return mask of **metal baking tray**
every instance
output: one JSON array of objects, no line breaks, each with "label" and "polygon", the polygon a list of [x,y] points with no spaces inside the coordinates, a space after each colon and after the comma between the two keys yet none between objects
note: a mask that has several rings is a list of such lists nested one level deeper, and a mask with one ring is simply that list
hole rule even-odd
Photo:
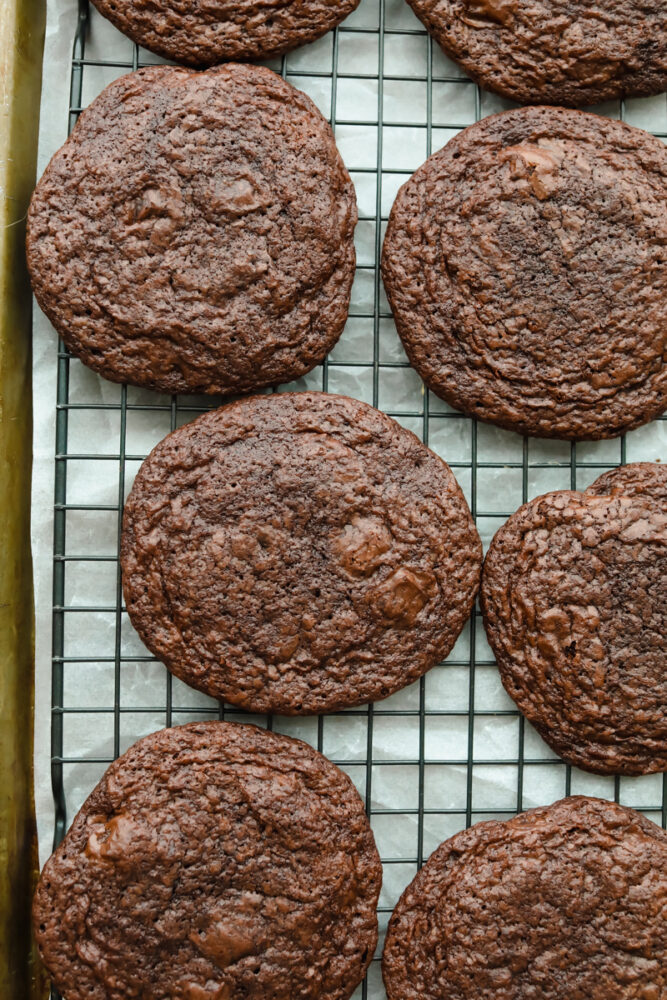
[{"label": "metal baking tray", "polygon": [[30,932],[30,902],[37,872],[37,847],[32,793],[33,713],[33,602],[30,548],[31,419],[31,299],[24,258],[25,216],[35,174],[45,13],[44,0],[3,0],[0,10],[0,508],[0,995],[20,1000],[44,996],[45,985],[35,961]]},{"label": "metal baking tray", "polygon": [[[503,692],[477,610],[445,664],[385,702],[314,719],[255,718],[188,690],[149,655],[133,632],[122,603],[118,547],[123,502],[141,460],[165,433],[220,402],[200,397],[170,397],[104,383],[59,347],[55,417],[55,475],[51,770],[55,808],[54,843],[59,843],[76,810],[111,760],[142,735],[159,728],[200,718],[244,719],[306,739],[348,772],[364,797],[384,865],[384,887],[380,902],[381,946],[357,998],[384,998],[378,962],[385,925],[399,894],[438,843],[464,826],[491,816],[507,816],[575,792],[597,794],[640,809],[657,822],[667,826],[667,778],[659,774],[640,779],[594,777],[567,766],[546,747]],[[441,54],[403,0],[362,0],[359,9],[329,36],[268,65],[313,97],[330,120],[359,197],[358,264],[349,321],[342,338],[325,363],[290,388],[315,388],[357,396],[391,414],[449,462],[466,494],[485,545],[510,513],[531,497],[551,489],[585,487],[603,471],[625,461],[659,457],[659,438],[650,427],[611,441],[579,444],[522,438],[464,417],[425,390],[402,352],[384,294],[378,267],[385,223],[397,188],[429,154],[461,128],[510,103],[484,93]],[[71,63],[70,129],[85,104],[110,80],[156,59],[114,32],[112,48],[104,48],[111,30],[86,0],[80,0]],[[648,105],[639,101],[607,105],[602,111],[641,124]]]}]

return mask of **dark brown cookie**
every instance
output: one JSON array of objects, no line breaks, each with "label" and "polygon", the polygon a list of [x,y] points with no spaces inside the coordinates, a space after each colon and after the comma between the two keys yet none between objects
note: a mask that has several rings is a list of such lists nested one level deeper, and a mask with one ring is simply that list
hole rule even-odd
[{"label": "dark brown cookie", "polygon": [[194,3],[190,0],[92,0],[98,10],[120,30],[138,44],[164,57],[186,65],[204,67],[229,60],[264,59],[283,54],[297,47],[316,40],[342,22],[359,4],[359,0],[238,0],[202,0]]},{"label": "dark brown cookie", "polygon": [[526,108],[491,116],[463,131],[426,162],[400,190],[391,214],[382,257],[384,282],[400,335],[413,365],[430,388],[463,412],[526,434],[574,439],[610,437],[653,419],[667,406],[667,148],[656,138],[620,122],[566,109]]},{"label": "dark brown cookie", "polygon": [[376,906],[381,882],[381,864],[361,801],[348,776],[303,742],[245,725],[213,722],[192,724],[158,732],[139,741],[110,767],[77,815],[65,839],[46,864],[37,889],[33,910],[36,938],[44,963],[67,1000],[127,1000],[130,996],[161,1000],[239,1000],[243,998],[346,1000],[364,976],[377,942]]},{"label": "dark brown cookie", "polygon": [[605,473],[596,479],[586,491],[587,494],[600,495],[608,495],[641,496],[647,499],[656,501],[667,511],[667,465],[650,462],[639,462],[616,468]]},{"label": "dark brown cookie", "polygon": [[567,762],[597,773],[644,774],[667,769],[667,510],[641,496],[607,495],[597,496],[566,491],[543,495],[522,506],[496,534],[485,560],[481,596],[486,632],[507,691],[547,743]]},{"label": "dark brown cookie", "polygon": [[52,159],[33,196],[28,223],[28,261],[36,298],[72,352],[106,378],[171,392],[240,393],[300,377],[321,361],[336,341],[345,325],[355,265],[353,234],[357,216],[354,191],[328,125],[311,100],[268,69],[233,64],[202,73],[171,67],[157,67],[124,76],[107,87],[82,115],[71,137]]},{"label": "dark brown cookie", "polygon": [[403,894],[390,921],[383,959],[383,972],[389,1000],[606,1000],[662,1000],[667,994],[667,834],[641,814],[610,802],[584,797],[571,797],[505,821],[482,822],[442,843]]},{"label": "dark brown cookie", "polygon": [[468,75],[483,86],[517,102],[582,106],[628,96],[647,96],[667,89],[667,8],[663,0],[477,0],[408,0],[409,4],[447,54],[462,65]]},{"label": "dark brown cookie", "polygon": [[124,594],[130,618],[146,645],[183,681],[214,696],[253,711],[311,715],[386,697],[417,678],[448,654],[472,609],[480,575],[481,543],[463,495],[447,465],[395,421],[366,404],[338,395],[304,393],[256,397],[227,405],[172,433],[154,449],[140,470],[125,508],[121,554]]}]

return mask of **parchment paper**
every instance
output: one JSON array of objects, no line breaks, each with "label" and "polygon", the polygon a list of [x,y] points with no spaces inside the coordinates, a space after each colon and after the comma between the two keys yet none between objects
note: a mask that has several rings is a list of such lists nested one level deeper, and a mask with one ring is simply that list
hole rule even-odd
[{"label": "parchment paper", "polygon": [[[432,45],[432,128],[426,130],[429,41],[404,0],[387,0],[384,12],[383,123],[378,127],[378,78],[354,79],[346,74],[377,75],[381,40],[378,31],[354,32],[346,28],[378,28],[379,0],[364,0],[338,35],[335,86],[329,76],[332,66],[332,34],[287,58],[288,79],[309,94],[328,117],[335,94],[336,139],[356,185],[361,220],[357,229],[358,266],[348,327],[332,354],[327,374],[329,391],[347,393],[388,410],[419,435],[428,430],[428,444],[451,464],[466,494],[470,498],[471,422],[431,395],[425,420],[423,386],[406,361],[380,287],[377,400],[373,383],[373,330],[377,143],[382,140],[381,214],[385,220],[398,187],[425,158],[476,117],[477,89]],[[86,657],[85,663],[68,663],[65,670],[65,702],[69,709],[105,706],[106,713],[71,713],[66,716],[64,754],[85,759],[64,769],[69,821],[106,766],[85,758],[113,756],[114,664],[98,659],[112,651],[115,632],[116,564],[110,563],[71,562],[67,569],[66,606],[108,605],[109,611],[67,615],[65,655]],[[51,850],[53,819],[50,767],[51,637],[54,447],[57,337],[39,310],[35,308],[34,355],[35,445],[33,512],[37,629],[36,787],[41,859]],[[373,722],[372,824],[385,865],[381,926],[385,927],[389,910],[417,869],[419,742],[419,684],[378,705]],[[466,823],[470,681],[468,664],[471,630],[466,628],[446,666],[434,669],[426,678],[423,856]],[[501,685],[479,620],[476,627],[471,820],[483,819],[493,809],[516,812],[520,721]],[[98,460],[69,462],[68,502],[116,503],[119,464],[102,456],[118,452],[119,410],[71,411],[68,451],[94,453]],[[66,137],[71,48],[76,22],[76,0],[49,0],[40,143],[39,172]],[[522,503],[522,440],[517,435],[479,424],[477,459],[496,466],[477,470],[478,525],[486,545],[503,520],[496,512],[511,512]],[[147,653],[125,618],[122,631],[121,699],[120,750],[165,724],[165,669],[159,664],[130,659]],[[522,808],[550,802],[566,793],[567,771],[526,723],[524,730]],[[324,721],[322,750],[347,770],[363,794],[366,788],[367,716],[343,712]],[[169,399],[130,388],[127,404],[163,404],[163,409],[128,409],[127,440],[127,491],[142,457],[170,429]],[[561,441],[529,441],[528,498],[551,489],[571,488],[570,445]],[[117,516],[98,512],[68,519],[68,551],[115,555]],[[576,446],[576,486],[583,488],[603,470],[621,461],[620,439]],[[620,799],[660,822],[662,775],[619,781]],[[131,59],[132,46],[93,10],[87,59]],[[667,458],[667,423],[656,422],[627,435],[626,461]],[[71,401],[118,403],[121,390],[71,361]],[[626,102],[625,118],[633,124],[667,134],[667,100],[663,96]],[[174,681],[172,722],[186,722],[213,705],[211,700]],[[571,771],[570,791],[614,797],[614,780]],[[84,78],[84,105],[125,68],[87,67]],[[317,719],[277,719],[274,727],[317,744]],[[492,95],[480,94],[479,110],[483,116],[510,104]],[[369,997],[384,997],[376,962],[369,977]],[[321,367],[294,386],[323,388]],[[178,423],[196,415],[187,408],[205,401],[180,399]],[[618,117],[621,108],[615,103],[598,110]]]}]

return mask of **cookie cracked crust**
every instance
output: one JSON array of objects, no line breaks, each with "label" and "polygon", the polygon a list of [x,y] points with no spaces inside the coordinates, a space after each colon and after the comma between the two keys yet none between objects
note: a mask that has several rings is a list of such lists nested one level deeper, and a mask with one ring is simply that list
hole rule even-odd
[{"label": "cookie cracked crust", "polygon": [[174,727],[143,738],[113,763],[78,813],[65,839],[45,865],[34,901],[35,934],[43,960],[67,1000],[121,1000],[140,996],[160,1000],[240,1000],[244,998],[347,1000],[363,977],[378,941],[376,909],[382,870],[362,801],[348,777],[311,747],[297,740],[248,725],[213,722]]},{"label": "cookie cracked crust", "polygon": [[298,378],[320,363],[337,340],[346,321],[355,266],[354,231],[357,218],[355,191],[336,147],[331,128],[309,98],[266,68],[231,64],[202,73],[174,67],[154,67],[126,75],[108,86],[83,114],[69,139],[52,159],[34,193],[28,217],[28,263],[36,298],[69,349],[105,378],[173,393],[239,394]]},{"label": "cookie cracked crust", "polygon": [[462,412],[523,434],[576,440],[612,437],[656,418],[667,406],[667,149],[657,138],[623,123],[576,111],[541,107],[519,109],[492,116],[462,131],[426,162],[400,190],[392,209],[382,254],[382,275],[397,327],[411,363],[432,390]]},{"label": "cookie cracked crust", "polygon": [[502,998],[553,1000],[659,1000],[667,989],[667,926],[663,915],[667,897],[667,833],[638,813],[613,803],[585,797],[572,797],[503,822],[481,822],[448,840],[437,849],[401,897],[389,924],[383,959],[383,974],[389,1000],[498,1000]]},{"label": "cookie cracked crust", "polygon": [[[667,770],[667,645],[667,508],[653,496],[634,492],[630,484],[627,495],[615,491],[600,494],[564,491],[543,495],[522,506],[496,534],[485,560],[480,600],[486,629],[505,688],[546,742],[567,762],[596,773],[635,775]],[[619,469],[617,482],[632,476]]]},{"label": "cookie cracked crust", "polygon": [[411,7],[448,56],[462,65],[468,75],[483,86],[519,103],[576,106],[599,104],[616,98],[657,94],[667,89],[667,9],[661,0],[467,0],[407,0]]},{"label": "cookie cracked crust", "polygon": [[236,0],[202,0],[193,4],[192,0],[92,0],[98,10],[120,30],[138,44],[166,58],[185,65],[203,67],[231,60],[266,59],[280,55],[319,38],[342,22],[358,6],[359,0]]},{"label": "cookie cracked crust", "polygon": [[256,397],[227,405],[177,430],[156,447],[139,471],[125,508],[121,554],[124,594],[130,618],[146,646],[187,684],[251,711],[312,715],[383,698],[418,678],[448,654],[471,611],[478,587],[482,546],[463,494],[448,466],[394,420],[362,402],[319,392]]}]

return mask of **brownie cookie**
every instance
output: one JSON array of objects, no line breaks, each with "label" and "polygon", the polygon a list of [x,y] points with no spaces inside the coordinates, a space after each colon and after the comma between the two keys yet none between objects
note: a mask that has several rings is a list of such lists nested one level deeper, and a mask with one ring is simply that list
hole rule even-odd
[{"label": "brownie cookie", "polygon": [[282,54],[319,38],[342,22],[359,5],[359,0],[236,0],[212,0],[193,4],[192,0],[92,0],[98,10],[120,30],[138,44],[166,58],[186,65],[204,67],[229,60],[264,59]]},{"label": "brownie cookie", "polygon": [[505,821],[481,822],[441,844],[401,897],[390,921],[383,958],[383,974],[389,1000],[561,1000],[661,1000],[667,993],[667,834],[641,814],[610,802],[584,797],[571,797]]},{"label": "brownie cookie", "polygon": [[33,196],[28,223],[28,263],[37,300],[72,352],[106,378],[170,392],[240,393],[300,377],[320,362],[337,340],[345,324],[355,266],[353,234],[357,216],[354,189],[337,150],[330,127],[310,99],[266,68],[232,64],[202,73],[171,67],[156,67],[127,75],[109,85],[82,115],[70,138],[50,163]]},{"label": "brownie cookie", "polygon": [[660,504],[667,511],[667,466],[651,462],[639,462],[616,468],[605,473],[596,479],[586,491],[587,494],[600,495],[615,495],[633,496],[640,495],[645,499],[652,500]]},{"label": "brownie cookie", "polygon": [[124,595],[130,617],[144,643],[173,673],[195,688],[252,711],[312,715],[383,698],[413,681],[447,655],[471,612],[480,577],[481,543],[460,488],[447,465],[394,420],[365,404],[342,396],[306,393],[255,397],[204,415],[166,437],[144,462],[126,503],[121,550]]},{"label": "brownie cookie", "polygon": [[382,256],[383,279],[400,335],[413,366],[433,391],[463,412],[525,434],[572,439],[611,437],[657,417],[667,406],[667,209],[667,148],[657,139],[624,123],[566,109],[524,108],[491,116],[463,131],[427,161],[400,190],[391,213]]},{"label": "brownie cookie", "polygon": [[667,89],[667,8],[662,0],[475,0],[407,0],[414,11],[448,56],[460,63],[470,77],[483,86],[522,103],[541,103],[580,106],[628,96],[647,96]]},{"label": "brownie cookie", "polygon": [[597,773],[642,774],[667,770],[667,510],[641,495],[595,495],[564,491],[543,495],[522,506],[495,535],[484,564],[481,599],[486,629],[506,690],[546,742],[567,762]]},{"label": "brownie cookie", "polygon": [[246,725],[212,722],[177,727],[146,736],[113,763],[78,813],[66,838],[45,865],[32,906],[36,938],[44,963],[67,1000],[127,1000],[130,996],[162,1000],[239,1000],[245,998],[344,1000],[352,994],[371,961],[377,941],[376,907],[381,883],[382,868],[362,802],[347,775],[305,743]]}]

